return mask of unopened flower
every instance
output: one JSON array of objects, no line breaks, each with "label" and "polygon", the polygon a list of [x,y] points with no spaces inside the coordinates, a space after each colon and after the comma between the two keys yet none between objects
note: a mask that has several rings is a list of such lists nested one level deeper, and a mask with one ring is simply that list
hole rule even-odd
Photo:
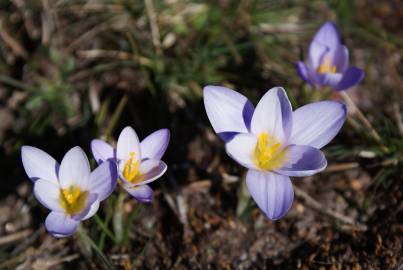
[{"label": "unopened flower", "polygon": [[327,162],[325,156],[319,149],[324,146],[338,133],[346,118],[346,108],[343,103],[331,101],[323,101],[306,105],[294,111],[283,88],[277,87],[271,89],[262,97],[255,110],[249,100],[239,93],[223,87],[207,86],[204,90],[204,103],[208,117],[214,129],[226,143],[225,147],[227,154],[243,166],[249,169],[246,176],[246,183],[249,191],[259,207],[269,219],[278,219],[285,215],[292,205],[294,194],[290,177],[300,177],[312,175],[325,169]]},{"label": "unopened flower", "polygon": [[169,130],[165,129],[158,130],[147,137],[140,143],[136,132],[130,127],[125,127],[122,131],[118,139],[116,150],[110,144],[98,139],[91,141],[91,147],[94,157],[98,163],[110,160],[114,162],[117,166],[121,185],[127,192],[140,202],[151,202],[153,198],[153,191],[148,184],[162,176],[166,172],[167,166],[164,162],[160,160],[165,152],[169,142],[170,134]]},{"label": "unopened flower", "polygon": [[297,70],[300,76],[307,82],[316,87],[330,86],[333,89],[338,91],[347,89],[358,84],[364,77],[364,72],[357,68],[349,65],[349,53],[347,48],[341,43],[341,39],[336,27],[332,22],[326,22],[315,35],[309,47],[308,58],[306,62],[297,62]]},{"label": "unopened flower", "polygon": [[111,162],[104,163],[91,172],[89,162],[83,150],[79,147],[74,147],[66,153],[60,165],[49,155],[43,151],[37,148],[29,146],[23,146],[21,150],[22,160],[24,168],[28,176],[34,183],[34,195],[42,204],[51,211],[47,217],[45,223],[45,227],[50,233],[56,237],[64,237],[72,235],[76,230],[80,221],[87,219],[94,215],[97,211],[99,207],[100,201],[106,199],[116,186],[117,178],[117,173],[116,166]]}]

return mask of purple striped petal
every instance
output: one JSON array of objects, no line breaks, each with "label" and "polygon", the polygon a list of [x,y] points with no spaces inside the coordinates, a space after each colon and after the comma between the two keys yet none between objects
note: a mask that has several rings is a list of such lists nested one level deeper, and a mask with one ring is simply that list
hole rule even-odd
[{"label": "purple striped petal", "polygon": [[77,146],[68,151],[65,155],[61,163],[59,172],[59,176],[60,186],[63,188],[69,187],[73,185],[78,186],[85,190],[87,190],[89,180],[90,172],[90,165],[87,157],[83,150]]},{"label": "purple striped petal", "polygon": [[100,205],[100,201],[98,200],[97,200],[93,203],[92,203],[88,210],[89,211],[85,213],[87,214],[81,218],[81,220],[85,220],[90,218],[95,215],[98,210]]},{"label": "purple striped petal", "polygon": [[137,135],[133,128],[129,127],[125,127],[120,134],[118,139],[117,146],[117,151],[116,155],[119,160],[125,161],[129,159],[131,153],[135,153],[136,157],[136,159],[141,159],[140,143]]},{"label": "purple striped petal", "polygon": [[342,76],[342,77],[338,84],[334,86],[334,89],[339,91],[344,90],[346,90],[356,85],[361,82],[365,75],[363,71],[355,67],[350,66],[347,70],[346,70]]},{"label": "purple striped petal", "polygon": [[304,145],[308,145],[317,148],[321,148],[330,142],[334,138],[341,128],[346,118],[347,109],[343,103],[332,101],[322,101],[303,106],[293,112],[293,127],[292,134],[289,140],[289,144]]},{"label": "purple striped petal", "polygon": [[170,138],[170,131],[167,129],[162,129],[152,133],[143,140],[140,145],[142,159],[161,159],[167,149]]},{"label": "purple striped petal", "polygon": [[[84,219],[88,217],[91,211],[94,211],[93,204],[94,204],[98,203],[99,205],[98,195],[94,193],[89,193],[86,199],[85,206],[83,210],[79,213],[72,216],[72,218],[79,221]],[[96,205],[95,206],[96,208]]]},{"label": "purple striped petal", "polygon": [[47,231],[56,237],[66,237],[71,235],[74,234],[77,229],[79,222],[80,221],[75,220],[61,212],[51,211],[53,212],[50,212],[46,219],[45,224]]},{"label": "purple striped petal", "polygon": [[298,177],[309,176],[324,170],[327,166],[327,162],[325,157],[323,153],[319,150],[310,146],[292,145],[285,150],[287,159],[285,163],[281,168],[275,171],[280,174],[290,176]]},{"label": "purple striped petal", "polygon": [[108,197],[112,193],[116,186],[117,182],[118,175],[117,171],[117,167],[115,163],[110,161],[107,161],[98,166],[90,175],[90,179],[88,189],[89,191],[98,195],[98,200],[102,201]]},{"label": "purple striped petal", "polygon": [[99,164],[107,160],[115,160],[116,158],[116,154],[114,148],[109,144],[102,140],[96,139],[95,139],[91,141],[91,150],[95,160]]},{"label": "purple striped petal", "polygon": [[291,181],[289,177],[270,172],[265,172],[254,170],[248,170],[246,177],[246,182],[248,190],[258,206],[269,219],[276,220],[284,216],[289,210],[292,205],[294,194]]},{"label": "purple striped petal", "polygon": [[280,87],[275,87],[271,89],[262,97],[257,106],[252,117],[251,126],[251,132],[256,135],[258,135],[262,132],[266,132],[273,136],[281,142],[285,142],[288,138],[290,134],[292,127],[292,108],[284,89]]},{"label": "purple striped petal", "polygon": [[45,152],[37,148],[29,146],[22,146],[21,150],[21,154],[23,166],[29,178],[34,181],[40,178],[46,180],[55,184],[58,184],[57,172],[59,168],[59,165],[54,158],[53,158]]},{"label": "purple striped petal", "polygon": [[339,73],[332,73],[328,72],[328,73],[321,74],[317,74],[317,80],[320,85],[325,85],[330,86],[333,88],[337,86],[341,81],[343,76],[343,74]]},{"label": "purple striped petal", "polygon": [[340,46],[341,40],[340,35],[335,24],[331,22],[326,22],[326,23],[321,26],[321,27],[316,33],[313,39],[313,42],[316,42],[325,46],[331,49],[332,48],[336,48],[339,44]]},{"label": "purple striped petal", "polygon": [[55,185],[55,184],[46,180],[40,179],[38,179],[34,184],[34,194],[37,200],[44,206],[50,210],[60,211],[64,211],[60,204],[60,189],[59,185]]},{"label": "purple striped petal", "polygon": [[304,62],[299,61],[298,63],[297,61],[296,67],[298,75],[306,82],[310,83],[309,78],[309,71],[307,67]]},{"label": "purple striped petal", "polygon": [[248,130],[253,112],[253,106],[247,98],[241,94],[228,88],[215,86],[206,86],[203,91],[204,103],[207,115],[215,132],[217,133],[230,132],[248,132]]},{"label": "purple striped petal", "polygon": [[325,55],[329,52],[329,48],[328,48],[324,45],[317,42],[311,42],[310,47],[309,45],[308,60],[308,67],[315,71],[317,70],[322,62]]},{"label": "purple striped petal", "polygon": [[147,185],[142,185],[140,186],[131,187],[129,188],[125,187],[126,191],[137,200],[140,202],[144,203],[148,203],[152,201],[153,199],[153,190]]},{"label": "purple striped petal", "polygon": [[332,53],[332,62],[336,67],[337,74],[338,73],[343,73],[347,70],[349,63],[349,54],[348,49],[343,45],[339,45]]},{"label": "purple striped petal", "polygon": [[256,136],[249,134],[238,134],[230,141],[226,143],[226,151],[228,155],[241,165],[247,168],[255,169],[256,167],[253,161],[253,152],[256,146],[257,140]]}]

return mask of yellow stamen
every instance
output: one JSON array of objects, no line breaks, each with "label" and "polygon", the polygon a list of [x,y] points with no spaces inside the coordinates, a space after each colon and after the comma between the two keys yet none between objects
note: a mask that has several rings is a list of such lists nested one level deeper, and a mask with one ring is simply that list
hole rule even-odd
[{"label": "yellow stamen", "polygon": [[325,57],[318,69],[318,71],[320,74],[327,73],[336,73],[336,66],[332,64],[331,58],[328,56],[326,57]]},{"label": "yellow stamen", "polygon": [[259,134],[258,139],[253,156],[253,161],[257,167],[263,170],[271,170],[280,168],[284,163],[286,159],[286,152],[282,150],[282,146],[274,137],[270,137],[268,133],[263,132]]},{"label": "yellow stamen", "polygon": [[126,180],[134,184],[136,184],[142,181],[144,179],[143,178],[139,170],[140,161],[135,159],[135,154],[136,153],[132,152],[130,153],[130,157],[126,162],[123,169],[123,175]]},{"label": "yellow stamen", "polygon": [[69,214],[72,215],[78,214],[83,211],[86,205],[87,198],[88,196],[88,192],[86,191],[82,191],[79,187],[75,186],[71,186],[68,188],[62,189],[60,190],[59,199],[60,204],[65,211]]}]

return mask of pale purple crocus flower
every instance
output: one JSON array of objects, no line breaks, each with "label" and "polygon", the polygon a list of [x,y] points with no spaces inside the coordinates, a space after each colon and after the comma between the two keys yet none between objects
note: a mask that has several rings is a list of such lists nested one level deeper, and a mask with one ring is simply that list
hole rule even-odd
[{"label": "pale purple crocus flower", "polygon": [[163,129],[156,131],[148,136],[140,143],[137,135],[133,128],[129,127],[125,127],[120,134],[118,140],[116,150],[109,144],[102,140],[96,139],[91,142],[91,148],[94,157],[98,163],[110,160],[114,162],[118,169],[120,183],[123,188],[138,201],[147,203],[152,201],[153,197],[153,191],[148,184],[154,181],[163,175],[167,169],[167,166],[161,159],[167,148],[169,142],[170,134],[169,129]]},{"label": "pale purple crocus flower", "polygon": [[364,72],[357,68],[349,65],[349,53],[347,47],[342,44],[340,35],[335,25],[331,22],[326,22],[315,35],[309,47],[308,58],[305,63],[301,61],[297,63],[297,70],[300,77],[310,84],[319,88],[328,86],[337,91],[346,90],[358,84],[364,77]]},{"label": "pale purple crocus flower", "polygon": [[204,88],[204,103],[208,117],[215,131],[224,141],[227,154],[240,164],[248,169],[246,180],[247,187],[253,199],[268,218],[275,220],[284,216],[292,205],[294,194],[290,177],[300,177],[312,175],[325,169],[327,162],[325,156],[319,149],[326,145],[338,132],[344,123],[346,116],[346,108],[343,103],[332,101],[323,101],[305,105],[294,111],[283,88],[279,87],[272,88],[261,99],[255,109],[248,99],[239,93],[224,87],[208,86]]},{"label": "pale purple crocus flower", "polygon": [[91,217],[97,212],[100,202],[107,198],[114,189],[117,182],[117,173],[116,166],[111,162],[104,163],[91,172],[89,162],[83,150],[79,147],[74,147],[66,153],[60,165],[55,159],[43,151],[37,148],[29,146],[23,146],[21,150],[22,161],[25,171],[30,179],[34,182],[34,194],[39,202],[51,211],[46,218],[45,225],[47,231],[56,237],[66,237],[75,233],[80,222]]}]

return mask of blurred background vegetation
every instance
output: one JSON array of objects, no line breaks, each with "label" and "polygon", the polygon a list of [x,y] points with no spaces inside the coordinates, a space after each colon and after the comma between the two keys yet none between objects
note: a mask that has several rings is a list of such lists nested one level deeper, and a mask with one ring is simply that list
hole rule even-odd
[{"label": "blurred background vegetation", "polygon": [[[402,141],[403,5],[399,0],[382,1],[360,0],[353,1],[231,0],[204,1],[166,0],[41,0],[0,0],[0,154],[3,176],[0,182],[0,269],[46,269],[51,267],[81,269],[104,267],[105,260],[119,268],[205,268],[356,269],[399,269],[402,265]],[[210,128],[202,102],[202,87],[209,84],[226,86],[238,90],[255,102],[272,86],[284,86],[295,107],[323,98],[342,99],[338,93],[322,93],[305,85],[295,72],[295,63],[306,55],[309,42],[316,30],[327,20],[336,22],[349,49],[351,63],[365,70],[366,78],[348,94],[380,135],[381,140],[374,140],[351,107],[350,116],[341,133],[325,151],[329,159],[329,169],[318,176],[296,181],[301,190],[291,212],[280,222],[268,222],[249,201],[241,181],[242,170],[224,154],[223,145]],[[42,225],[46,212],[31,195],[32,185],[22,171],[19,149],[26,144],[41,148],[60,160],[66,151],[78,144],[90,155],[89,144],[92,138],[99,137],[113,141],[125,125],[132,125],[142,138],[157,129],[166,127],[172,131],[172,140],[164,159],[169,166],[168,174],[152,185],[157,191],[155,203],[141,207],[127,197],[120,212],[114,209],[117,195],[100,212],[95,221],[87,221],[86,226],[99,249],[100,260],[92,260],[92,252],[75,243],[85,240],[56,240],[46,234]],[[121,240],[116,239],[119,231],[114,211],[119,212],[126,228]],[[338,220],[337,213],[354,221]]]}]

